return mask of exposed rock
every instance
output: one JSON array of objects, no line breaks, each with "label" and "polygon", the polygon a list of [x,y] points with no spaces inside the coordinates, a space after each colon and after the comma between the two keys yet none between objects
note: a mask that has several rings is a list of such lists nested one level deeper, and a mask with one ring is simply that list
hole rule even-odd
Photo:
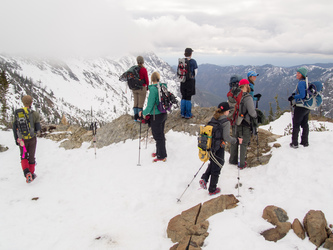
[{"label": "exposed rock", "polygon": [[167,229],[167,235],[174,243],[177,242],[181,242],[184,237],[189,235],[190,231],[189,229],[196,223],[197,217],[201,207],[201,203],[187,210],[182,212],[181,214],[176,216],[170,220]]},{"label": "exposed rock", "polygon": [[292,224],[292,228],[294,232],[297,236],[303,240],[304,238],[305,240],[305,231],[301,223],[298,219],[294,219],[293,223]]},{"label": "exposed rock", "polygon": [[198,223],[202,222],[206,220],[213,215],[217,213],[219,213],[225,210],[226,209],[230,209],[236,207],[239,200],[236,199],[234,195],[222,195],[218,197],[208,201],[203,204],[199,215],[197,221]]},{"label": "exposed rock", "polygon": [[275,143],[274,142],[273,147],[278,148],[282,147],[281,146],[281,144],[279,143]]},{"label": "exposed rock", "polygon": [[281,239],[288,233],[291,228],[291,223],[289,222],[279,222],[279,225],[274,228],[267,230],[261,233],[266,240],[275,242]]},{"label": "exposed rock", "polygon": [[327,238],[325,242],[323,247],[328,249],[333,250],[333,237],[331,238]]},{"label": "exposed rock", "polygon": [[0,144],[0,152],[4,152],[8,150],[9,148],[6,146],[4,146]]},{"label": "exposed rock", "polygon": [[285,222],[289,219],[287,214],[286,211],[281,208],[274,206],[268,206],[264,209],[262,217],[269,222],[274,225],[278,226],[279,224],[280,223]]},{"label": "exposed rock", "polygon": [[209,234],[207,231],[209,226],[209,222],[207,220],[210,216],[223,211],[224,209],[228,209],[236,207],[239,201],[232,195],[222,195],[204,203],[203,205],[199,204],[187,210],[176,216],[170,220],[167,229],[167,236],[174,242],[180,242],[169,249],[201,249],[204,243],[204,241]]},{"label": "exposed rock", "polygon": [[309,237],[310,241],[318,247],[322,245],[328,237],[326,229],[327,229],[327,221],[326,221],[324,213],[321,211],[310,210],[306,215],[304,219],[303,220],[303,224],[306,232]]}]

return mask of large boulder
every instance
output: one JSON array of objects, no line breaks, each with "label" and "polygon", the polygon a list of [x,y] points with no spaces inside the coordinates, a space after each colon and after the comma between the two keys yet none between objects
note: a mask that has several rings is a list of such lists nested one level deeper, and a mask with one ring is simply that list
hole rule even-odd
[{"label": "large boulder", "polygon": [[176,216],[170,220],[167,229],[167,235],[174,243],[179,242],[169,249],[177,250],[178,249],[201,249],[204,243],[204,241],[209,234],[208,232],[209,223],[207,219],[211,216],[217,213],[221,212],[226,209],[230,209],[236,207],[239,201],[232,195],[222,195],[218,197],[208,201],[203,204],[199,204],[187,210]]},{"label": "large boulder", "polygon": [[328,237],[327,231],[328,227],[327,226],[327,222],[324,214],[322,211],[314,210],[310,210],[306,215],[303,220],[303,224],[306,232],[309,237],[310,241],[318,247],[322,245]]},{"label": "large boulder", "polygon": [[281,239],[286,236],[286,235],[289,231],[291,228],[291,223],[289,222],[280,222],[275,228],[269,229],[261,233],[262,236],[268,241],[273,241],[275,242]]}]

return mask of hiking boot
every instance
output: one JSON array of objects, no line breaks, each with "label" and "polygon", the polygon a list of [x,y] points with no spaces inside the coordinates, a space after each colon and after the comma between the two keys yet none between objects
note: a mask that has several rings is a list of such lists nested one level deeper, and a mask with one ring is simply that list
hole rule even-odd
[{"label": "hiking boot", "polygon": [[157,156],[157,154],[156,153],[152,153],[152,155],[151,155],[153,158]]},{"label": "hiking boot", "polygon": [[29,172],[26,174],[26,183],[31,183],[33,180],[32,174]]},{"label": "hiking boot", "polygon": [[290,143],[290,147],[296,149],[298,148],[298,145],[294,144],[295,143]]},{"label": "hiking boot", "polygon": [[243,167],[240,166],[240,163],[239,166],[240,171],[241,170],[247,167],[247,162],[245,160],[245,163]]},{"label": "hiking boot", "polygon": [[207,189],[207,182],[203,179],[202,178],[199,182],[201,188],[206,189]]},{"label": "hiking boot", "polygon": [[185,115],[185,119],[190,119],[194,117],[192,114],[191,116],[187,117]]},{"label": "hiking boot", "polygon": [[32,178],[33,180],[37,178],[37,176],[34,172],[32,175]]},{"label": "hiking boot", "polygon": [[220,193],[220,191],[221,191],[219,187],[217,187],[214,192],[209,192],[209,195],[214,195]]},{"label": "hiking boot", "polygon": [[156,158],[153,160],[153,164],[155,162],[165,162],[166,160],[166,158],[160,159]]},{"label": "hiking boot", "polygon": [[300,144],[304,146],[304,147],[308,147],[309,145],[309,143],[305,143],[301,142]]}]

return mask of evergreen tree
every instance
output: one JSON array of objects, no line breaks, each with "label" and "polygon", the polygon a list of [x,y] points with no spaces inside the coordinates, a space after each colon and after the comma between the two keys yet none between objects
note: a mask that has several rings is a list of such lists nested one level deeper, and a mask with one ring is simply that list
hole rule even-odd
[{"label": "evergreen tree", "polygon": [[269,102],[270,110],[269,109],[268,121],[270,122],[274,120],[274,115],[273,111],[272,104],[273,103]]},{"label": "evergreen tree", "polygon": [[2,104],[1,113],[1,118],[0,122],[5,125],[9,125],[7,123],[6,117],[7,119],[7,111],[9,108],[7,105],[6,95],[8,94],[8,90],[10,82],[8,80],[7,75],[5,70],[1,70],[0,75],[0,103]]},{"label": "evergreen tree", "polygon": [[282,114],[281,107],[280,109],[278,98],[278,93],[274,98],[276,102],[276,106],[275,119],[278,119]]}]

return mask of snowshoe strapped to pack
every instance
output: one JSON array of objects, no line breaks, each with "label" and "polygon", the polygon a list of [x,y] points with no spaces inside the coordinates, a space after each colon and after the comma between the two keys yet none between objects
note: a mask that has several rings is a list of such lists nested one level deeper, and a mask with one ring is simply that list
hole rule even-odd
[{"label": "snowshoe strapped to pack", "polygon": [[180,58],[178,59],[177,76],[177,80],[182,83],[183,83],[187,80],[191,78],[190,68],[190,64],[188,59],[186,58]]},{"label": "snowshoe strapped to pack", "polygon": [[133,66],[128,70],[120,76],[119,81],[127,81],[129,89],[134,90],[142,89],[143,85],[145,82],[145,80],[144,79],[140,79],[139,73],[140,69],[140,67],[136,65],[137,66]]},{"label": "snowshoe strapped to pack", "polygon": [[32,113],[24,108],[22,108],[15,110],[15,113],[14,113],[16,121],[17,129],[17,133],[20,139],[30,139],[34,137],[35,136],[34,131],[34,127]]},{"label": "snowshoe strapped to pack", "polygon": [[158,110],[162,113],[167,113],[165,112],[170,111],[173,104],[178,104],[178,102],[176,98],[172,93],[168,91],[167,87],[163,84],[158,83],[156,86],[158,90],[159,102],[158,107],[157,105]]}]

